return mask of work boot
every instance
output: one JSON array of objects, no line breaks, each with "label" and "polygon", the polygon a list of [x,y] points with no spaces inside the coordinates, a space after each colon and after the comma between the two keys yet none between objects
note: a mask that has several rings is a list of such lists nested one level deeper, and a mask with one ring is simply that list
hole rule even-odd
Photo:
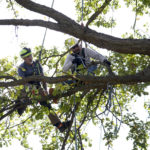
[{"label": "work boot", "polygon": [[23,108],[21,108],[17,109],[18,114],[21,116],[24,112],[26,109],[24,106]]},{"label": "work boot", "polygon": [[51,109],[51,104],[44,101],[40,102],[40,105],[47,107],[49,109]]},{"label": "work boot", "polygon": [[65,131],[66,129],[70,127],[71,123],[71,121],[68,121],[60,123],[57,127],[61,133]]},{"label": "work boot", "polygon": [[[53,94],[54,88],[50,88],[49,90],[49,94],[52,95],[53,95],[52,92]],[[56,98],[54,98],[53,101],[56,105],[58,103],[58,99]]]},{"label": "work boot", "polygon": [[26,109],[27,105],[22,105],[25,104],[25,100],[18,100],[16,101],[15,102],[16,106],[20,108],[17,108],[17,111],[20,116],[23,114]]}]

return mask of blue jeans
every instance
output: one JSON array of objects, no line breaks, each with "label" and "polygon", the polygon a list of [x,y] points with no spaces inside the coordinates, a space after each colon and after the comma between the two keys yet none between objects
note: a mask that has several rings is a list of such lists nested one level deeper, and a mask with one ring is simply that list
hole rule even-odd
[{"label": "blue jeans", "polygon": [[88,75],[95,75],[94,72],[97,68],[97,65],[91,65],[88,69]]},{"label": "blue jeans", "polygon": [[[94,71],[97,69],[97,65],[92,65],[86,70],[88,71],[87,75],[91,75],[94,76],[95,75]],[[66,83],[70,85],[71,84],[78,82],[74,80],[70,80],[63,82],[63,85],[67,84]]]}]

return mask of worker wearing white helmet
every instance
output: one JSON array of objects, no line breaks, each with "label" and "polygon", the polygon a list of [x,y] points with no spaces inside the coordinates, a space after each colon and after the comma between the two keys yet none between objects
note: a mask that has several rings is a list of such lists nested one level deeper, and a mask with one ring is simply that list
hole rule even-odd
[{"label": "worker wearing white helmet", "polygon": [[[70,49],[72,53],[68,54],[67,58],[66,59],[63,67],[63,71],[65,72],[69,70],[70,69],[72,69],[74,71],[75,64],[76,65],[78,66],[82,64],[85,66],[89,66],[89,65],[91,62],[90,58],[92,58],[106,64],[110,66],[112,64],[105,58],[107,57],[105,57],[96,51],[92,50],[88,48],[82,48],[81,44],[79,44],[79,43],[76,39],[72,38],[70,39],[69,40],[69,41],[71,45],[69,48]],[[88,69],[87,67],[88,71],[89,72],[94,72],[92,71],[96,70],[97,66],[93,65],[95,66],[90,66]]]}]

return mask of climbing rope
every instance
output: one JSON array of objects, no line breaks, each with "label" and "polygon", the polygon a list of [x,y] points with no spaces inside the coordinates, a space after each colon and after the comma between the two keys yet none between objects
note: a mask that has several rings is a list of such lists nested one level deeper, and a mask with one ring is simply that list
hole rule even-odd
[{"label": "climbing rope", "polygon": [[[74,95],[74,123],[75,137],[75,150],[78,150],[77,141],[77,133],[76,120],[76,107],[75,94]],[[82,0],[82,9],[81,22],[82,27],[83,25],[83,12],[84,4],[84,0]],[[79,39],[79,43],[81,41],[81,46],[82,44],[82,40],[80,40]],[[77,67],[76,65],[75,68],[75,72],[77,68]],[[82,63],[84,64],[83,61]]]},{"label": "climbing rope", "polygon": [[78,150],[77,143],[77,133],[76,120],[76,107],[75,94],[74,95],[74,123],[75,137],[75,150]]},{"label": "climbing rope", "polygon": [[113,33],[113,29],[114,17],[114,8],[115,0],[113,0],[111,7],[111,13],[112,11],[111,18],[111,36]]},{"label": "climbing rope", "polygon": [[[13,6],[13,4],[11,0],[9,0],[11,7],[12,11],[14,12],[15,18],[17,18],[17,14]],[[20,27],[16,26],[15,27],[15,36],[18,37],[18,28]]]},{"label": "climbing rope", "polygon": [[[39,53],[39,57],[38,61],[40,62],[41,61],[41,57],[43,49],[46,36],[47,32],[47,27],[46,27],[43,38],[42,43],[41,49]],[[53,0],[51,6],[51,8],[53,8],[54,2],[54,0]],[[50,21],[50,18],[47,20]]]},{"label": "climbing rope", "polygon": [[[75,150],[78,150],[77,143],[77,133],[76,120],[76,106],[75,93],[74,94],[74,123],[75,137]],[[75,72],[77,68],[77,65],[75,65]]]},{"label": "climbing rope", "polygon": [[[114,130],[114,134],[116,137],[118,132],[119,132],[122,122],[122,109],[120,104],[118,100],[116,94],[117,96],[116,91],[116,90],[112,85],[108,84],[107,86],[108,96],[107,104],[106,104],[104,113],[107,117],[108,115],[111,111],[112,115],[112,117],[115,117],[116,119],[116,124]],[[118,119],[115,114],[113,114],[111,110],[111,108],[112,108],[116,105],[118,105],[120,114],[120,119]],[[112,99],[116,99],[116,101],[114,104],[114,100]],[[118,122],[119,120],[119,124]]]},{"label": "climbing rope", "polygon": [[84,0],[82,0],[82,12],[81,19],[81,23],[83,23],[83,14],[84,4]]}]

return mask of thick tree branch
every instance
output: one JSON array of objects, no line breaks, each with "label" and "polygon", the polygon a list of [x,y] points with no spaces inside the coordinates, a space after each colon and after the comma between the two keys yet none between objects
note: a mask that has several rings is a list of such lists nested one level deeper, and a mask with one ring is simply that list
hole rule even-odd
[{"label": "thick tree branch", "polygon": [[47,6],[40,5],[30,1],[31,0],[23,0],[25,1],[19,0],[15,0],[24,7],[31,10],[47,16],[51,17],[56,20],[57,20],[58,23],[46,22],[47,21],[37,20],[33,20],[33,22],[30,20],[22,20],[24,19],[17,20],[11,19],[13,20],[8,19],[4,20],[0,20],[0,25],[16,25],[33,26],[37,26],[46,27],[53,30],[62,32],[83,40],[93,44],[97,46],[98,47],[103,48],[117,52],[121,53],[132,54],[139,54],[150,55],[150,40],[148,39],[122,39],[111,36],[97,32],[88,28],[85,28],[87,32],[83,32],[85,31],[82,26],[77,23],[71,19],[64,15],[51,8],[45,7]]},{"label": "thick tree branch", "polygon": [[30,81],[43,81],[48,83],[51,84],[61,83],[68,80],[69,79],[73,79],[73,80],[77,79],[85,82],[91,84],[91,85],[96,83],[107,84],[109,83],[114,85],[119,84],[131,84],[143,82],[150,82],[150,67],[147,67],[147,68],[140,72],[136,74],[132,75],[119,76],[115,75],[111,76],[110,75],[101,77],[95,76],[85,76],[81,75],[75,76],[63,76],[55,77],[37,76],[32,76],[22,79],[14,81],[6,82],[0,82],[0,87],[5,87],[14,86],[23,85],[29,82]]},{"label": "thick tree branch", "polygon": [[22,19],[18,20],[12,19],[0,20],[0,25],[14,25],[33,26],[37,26],[46,27],[53,30],[58,31],[71,35],[75,37],[83,40],[93,44],[101,48],[103,48],[117,52],[121,53],[132,54],[141,54],[150,55],[150,48],[149,50],[150,44],[150,40],[148,39],[122,39],[110,36],[105,34],[99,33],[95,31],[88,28],[87,28],[85,33],[83,29],[79,24],[78,24],[73,21],[70,20],[70,24],[61,24],[50,22],[39,20],[24,20]]},{"label": "thick tree branch", "polygon": [[7,79],[7,80],[11,79],[15,81],[18,80],[16,78],[9,75],[5,76],[0,76],[0,79]]},{"label": "thick tree branch", "polygon": [[52,8],[46,7],[48,6],[41,5],[32,1],[28,0],[15,0],[16,2],[25,8],[34,12],[36,12],[40,14],[45,15],[51,18],[52,18],[58,22],[64,23],[67,24],[67,21],[69,23],[71,19],[61,13],[57,11]]},{"label": "thick tree branch", "polygon": [[36,20],[21,19],[7,19],[5,20],[0,20],[0,25],[13,25],[18,26],[16,25],[25,26],[35,26],[46,27],[50,29],[52,29],[57,31],[61,30],[60,29],[57,23],[49,22],[51,21]]},{"label": "thick tree branch", "polygon": [[97,18],[99,14],[101,14],[104,9],[105,9],[108,4],[109,6],[109,3],[113,0],[105,0],[105,1],[102,6],[98,9],[99,10],[95,12],[89,19],[86,25],[87,28],[89,24]]}]

